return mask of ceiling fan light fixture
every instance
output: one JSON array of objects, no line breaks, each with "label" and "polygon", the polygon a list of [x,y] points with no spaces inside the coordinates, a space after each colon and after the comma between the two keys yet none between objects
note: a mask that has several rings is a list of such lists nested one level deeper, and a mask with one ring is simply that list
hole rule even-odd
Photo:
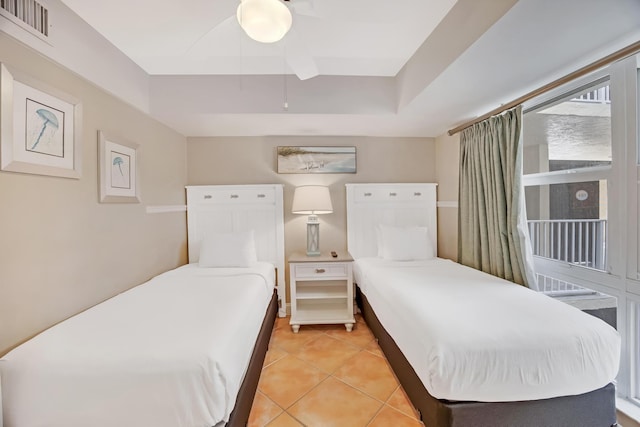
[{"label": "ceiling fan light fixture", "polygon": [[264,43],[271,43],[279,41],[284,37],[291,27],[292,23],[292,16],[288,7],[278,0],[242,0],[237,10],[237,18],[240,25],[247,35],[254,40]]}]

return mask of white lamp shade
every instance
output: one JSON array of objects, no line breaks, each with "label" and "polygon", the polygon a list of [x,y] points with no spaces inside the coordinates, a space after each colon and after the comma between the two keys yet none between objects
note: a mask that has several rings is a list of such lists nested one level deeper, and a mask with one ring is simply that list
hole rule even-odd
[{"label": "white lamp shade", "polygon": [[237,18],[240,25],[249,37],[259,42],[266,43],[272,43],[281,40],[291,27],[292,23],[292,16],[290,10],[280,0],[242,0],[237,10]]},{"label": "white lamp shade", "polygon": [[295,188],[292,206],[292,213],[297,214],[302,214],[315,215],[332,213],[333,211],[329,190],[326,186],[308,185]]}]

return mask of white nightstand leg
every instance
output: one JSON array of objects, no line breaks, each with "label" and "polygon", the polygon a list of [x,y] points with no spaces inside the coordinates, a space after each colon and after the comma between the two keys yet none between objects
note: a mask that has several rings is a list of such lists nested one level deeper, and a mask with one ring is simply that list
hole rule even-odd
[{"label": "white nightstand leg", "polygon": [[291,326],[293,333],[298,333],[300,328],[300,325],[298,324],[292,324]]},{"label": "white nightstand leg", "polygon": [[353,326],[355,326],[351,323],[346,323],[345,325],[347,332],[351,332],[353,330]]}]

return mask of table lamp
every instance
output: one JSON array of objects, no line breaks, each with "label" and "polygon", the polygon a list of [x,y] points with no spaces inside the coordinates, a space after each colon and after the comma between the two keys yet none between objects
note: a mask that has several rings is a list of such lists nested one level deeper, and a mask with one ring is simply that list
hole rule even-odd
[{"label": "table lamp", "polygon": [[311,185],[295,187],[292,208],[292,213],[297,214],[309,214],[307,222],[307,256],[316,256],[320,255],[319,242],[319,226],[318,215],[332,213],[333,211],[329,190],[327,186]]}]

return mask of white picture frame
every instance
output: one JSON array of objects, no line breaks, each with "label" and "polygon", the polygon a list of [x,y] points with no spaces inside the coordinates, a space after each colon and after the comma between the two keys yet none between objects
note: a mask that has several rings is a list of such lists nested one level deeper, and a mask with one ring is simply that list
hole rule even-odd
[{"label": "white picture frame", "polygon": [[54,176],[77,179],[81,177],[82,106],[79,100],[65,93],[35,79],[27,74],[0,63],[0,170],[4,171]]},{"label": "white picture frame", "polygon": [[138,167],[138,145],[108,134],[102,131],[98,131],[98,149],[99,199],[100,203],[140,203],[140,193]]}]

